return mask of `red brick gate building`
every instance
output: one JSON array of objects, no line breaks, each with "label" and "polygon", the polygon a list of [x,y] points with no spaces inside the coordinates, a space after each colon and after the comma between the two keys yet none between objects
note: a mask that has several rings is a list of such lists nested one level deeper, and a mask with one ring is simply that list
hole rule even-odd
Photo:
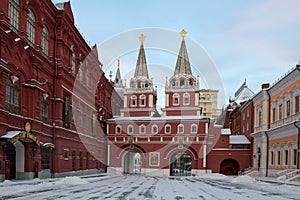
[{"label": "red brick gate building", "polygon": [[[156,107],[157,92],[152,81],[149,77],[144,46],[144,35],[140,37],[141,43],[134,75],[128,88],[125,88],[119,93],[124,95],[124,105],[121,111],[121,115],[107,120],[108,152],[108,173],[114,174],[131,173],[138,173],[146,175],[173,176],[182,176],[197,175],[209,172],[218,172],[232,175],[249,166],[250,149],[244,144],[249,142],[246,137],[232,136],[227,132],[208,118],[200,115],[199,98],[199,82],[193,74],[191,68],[184,37],[187,33],[183,30],[181,34],[183,38],[181,44],[173,76],[169,78],[165,86],[166,103],[161,115],[157,112]],[[117,74],[117,80],[121,80],[119,68]],[[231,148],[237,145],[243,145],[243,148]]]}]

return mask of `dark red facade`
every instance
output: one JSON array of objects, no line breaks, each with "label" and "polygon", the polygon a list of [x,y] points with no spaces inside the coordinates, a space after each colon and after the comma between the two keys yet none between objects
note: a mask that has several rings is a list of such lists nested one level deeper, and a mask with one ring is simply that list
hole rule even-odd
[{"label": "dark red facade", "polygon": [[[34,0],[30,1],[20,0],[1,0],[0,7],[0,122],[0,179],[4,178],[6,173],[10,173],[5,178],[28,179],[38,177],[62,176],[73,174],[81,174],[105,171],[106,149],[105,127],[104,120],[112,116],[111,103],[110,99],[113,94],[113,86],[105,77],[101,69],[102,65],[98,60],[97,46],[89,47],[75,26],[70,2],[54,5],[51,0]],[[24,127],[27,121],[31,126],[30,132],[26,132]],[[114,101],[121,101],[117,96]],[[113,102],[119,106],[120,102]]]}]

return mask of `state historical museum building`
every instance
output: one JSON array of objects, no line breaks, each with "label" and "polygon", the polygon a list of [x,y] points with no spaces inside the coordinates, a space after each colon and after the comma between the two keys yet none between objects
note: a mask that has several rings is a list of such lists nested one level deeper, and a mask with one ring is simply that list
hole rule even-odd
[{"label": "state historical museum building", "polygon": [[185,40],[186,31],[181,31],[182,40],[173,75],[167,81],[165,87],[165,108],[162,109],[162,114],[156,111],[157,92],[152,81],[149,77],[144,46],[144,35],[139,36],[141,43],[134,75],[130,81],[129,87],[124,87],[121,81],[120,71],[119,66],[116,75],[115,85],[116,89],[124,99],[124,104],[119,115],[107,120],[108,154],[108,173],[113,174],[135,174],[165,176],[182,176],[199,175],[205,173],[221,173],[231,175],[238,174],[239,171],[250,166],[250,141],[243,135],[231,135],[230,129],[223,129],[212,120],[200,115],[199,98],[199,82],[192,73]]},{"label": "state historical museum building", "polygon": [[[4,179],[25,179],[55,177],[103,172],[106,170],[105,160],[106,156],[106,144],[104,120],[112,116],[110,100],[113,93],[113,84],[106,79],[102,70],[102,65],[98,60],[96,45],[92,48],[87,44],[75,26],[70,2],[55,4],[50,0],[2,0],[0,6],[0,152],[0,181]],[[77,80],[76,89],[80,95],[73,94],[75,80]]]}]

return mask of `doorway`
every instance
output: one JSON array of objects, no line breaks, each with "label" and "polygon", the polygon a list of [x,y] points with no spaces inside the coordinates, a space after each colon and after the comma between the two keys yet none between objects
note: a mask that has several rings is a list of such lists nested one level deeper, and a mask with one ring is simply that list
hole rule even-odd
[{"label": "doorway", "polygon": [[191,176],[192,165],[192,161],[191,157],[188,153],[184,152],[176,152],[171,156],[170,167],[170,175],[173,176]]},{"label": "doorway", "polygon": [[141,154],[135,151],[129,151],[125,154],[124,158],[123,167],[123,173],[126,174],[139,174],[141,173],[142,163]]},{"label": "doorway", "polygon": [[220,173],[226,175],[238,175],[239,167],[239,165],[237,161],[233,159],[224,159],[226,160],[222,161],[220,168]]}]

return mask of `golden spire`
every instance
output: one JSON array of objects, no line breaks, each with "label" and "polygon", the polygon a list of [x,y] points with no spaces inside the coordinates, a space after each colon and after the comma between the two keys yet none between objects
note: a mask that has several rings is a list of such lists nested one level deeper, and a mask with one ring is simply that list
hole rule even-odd
[{"label": "golden spire", "polygon": [[180,33],[180,34],[182,37],[183,40],[184,38],[187,34],[187,33],[183,28],[181,32]]},{"label": "golden spire", "polygon": [[119,70],[120,68],[120,59],[118,59],[118,65],[117,66]]},{"label": "golden spire", "polygon": [[139,39],[141,42],[142,43],[143,43],[146,37],[144,34],[141,34],[139,38]]}]

